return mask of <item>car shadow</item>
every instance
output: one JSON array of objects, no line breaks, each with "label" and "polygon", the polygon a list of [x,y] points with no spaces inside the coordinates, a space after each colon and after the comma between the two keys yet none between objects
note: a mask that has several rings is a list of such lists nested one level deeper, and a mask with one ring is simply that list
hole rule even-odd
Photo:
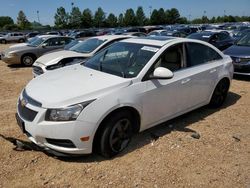
[{"label": "car shadow", "polygon": [[[154,127],[137,134],[133,138],[131,142],[128,147],[122,152],[115,157],[121,157],[142,147],[151,143],[159,138],[172,132],[172,131],[187,132],[194,133],[197,131],[188,128],[189,125],[202,120],[208,116],[218,111],[222,110],[231,106],[235,104],[241,97],[241,96],[233,92],[229,92],[226,100],[222,107],[216,109],[212,109],[207,106],[205,106],[185,114],[173,119],[160,124]],[[18,139],[11,137],[5,137],[4,135],[0,135],[0,137],[10,142],[15,146],[14,150],[19,151],[36,151],[45,153],[47,156],[52,157],[65,162],[74,162],[85,163],[100,162],[106,160],[106,159],[96,154],[83,155],[79,156],[80,155],[74,156],[63,156],[58,157],[37,146],[31,142]]]},{"label": "car shadow", "polygon": [[234,75],[233,78],[237,80],[246,81],[250,81],[250,74],[249,76],[247,75]]},{"label": "car shadow", "polygon": [[11,65],[7,65],[10,69],[14,71],[19,69],[26,68],[31,68],[26,66],[25,66],[21,64],[15,64]]}]

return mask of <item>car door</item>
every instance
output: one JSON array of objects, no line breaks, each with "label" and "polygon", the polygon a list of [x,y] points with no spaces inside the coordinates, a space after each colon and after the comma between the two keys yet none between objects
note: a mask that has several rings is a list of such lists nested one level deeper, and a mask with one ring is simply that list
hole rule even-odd
[{"label": "car door", "polygon": [[60,42],[59,37],[52,37],[54,38],[50,38],[43,42],[43,43],[39,48],[38,52],[38,56],[40,56],[44,54],[45,53],[61,48],[63,48],[63,47]]},{"label": "car door", "polygon": [[185,44],[186,52],[186,73],[190,80],[191,84],[189,90],[189,104],[188,108],[192,108],[195,106],[199,106],[204,104],[208,102],[212,93],[218,77],[218,72],[220,72],[220,67],[224,65],[221,62],[222,57],[213,49],[205,45],[198,43],[192,42],[188,42]]},{"label": "car door", "polygon": [[[217,72],[223,64],[221,62],[222,57],[214,50],[202,44],[192,42],[190,43],[179,44],[178,54],[179,60],[176,59],[174,54],[165,55],[173,50],[175,46],[168,48],[162,56],[165,56],[167,63],[165,65],[159,65],[167,68],[173,71],[174,77],[170,79],[155,80],[155,79],[146,81],[146,91],[143,100],[143,108],[144,118],[143,122],[147,128],[153,125],[154,123],[173,118],[181,114],[208,103],[209,99],[214,88],[218,73]],[[179,64],[178,68],[175,64]],[[180,52],[181,45],[183,46]],[[159,66],[156,63],[155,67]]]},{"label": "car door", "polygon": [[[187,108],[188,104],[188,97],[187,92],[189,92],[190,83],[189,77],[185,74],[184,63],[185,58],[184,55],[184,47],[183,43],[179,43],[168,48],[161,55],[150,69],[143,80],[146,89],[142,97],[143,109],[143,116],[142,123],[146,129],[157,123],[170,118],[174,116]],[[157,67],[165,67],[174,72],[174,77],[170,79],[150,79],[150,76]]]}]

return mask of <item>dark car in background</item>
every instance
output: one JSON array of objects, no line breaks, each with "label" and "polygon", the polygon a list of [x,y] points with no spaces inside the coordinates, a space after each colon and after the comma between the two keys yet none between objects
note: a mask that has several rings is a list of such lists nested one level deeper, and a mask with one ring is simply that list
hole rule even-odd
[{"label": "dark car in background", "polygon": [[148,34],[150,36],[166,36],[175,37],[179,37],[186,38],[184,37],[188,36],[188,34],[184,32],[175,30],[155,30],[157,31],[153,31]]},{"label": "dark car in background", "polygon": [[231,56],[231,57],[233,61],[234,69],[234,74],[246,75],[250,75],[250,34],[247,34],[234,45],[230,47],[224,51],[224,54]]},{"label": "dark car in background", "polygon": [[219,49],[222,50],[224,50],[229,47],[233,45],[234,44],[234,40],[229,34],[229,33],[223,31],[221,32],[203,31],[204,32],[194,33],[190,35],[186,38],[201,40],[209,43],[213,45]]},{"label": "dark car in background", "polygon": [[90,37],[96,36],[96,33],[94,31],[90,30],[84,30],[86,31],[82,31],[76,32],[71,34],[70,37],[72,37],[76,39],[86,39]]},{"label": "dark car in background", "polygon": [[238,41],[247,34],[250,33],[250,28],[248,29],[247,29],[239,31],[234,31],[233,33],[233,37],[236,43]]}]

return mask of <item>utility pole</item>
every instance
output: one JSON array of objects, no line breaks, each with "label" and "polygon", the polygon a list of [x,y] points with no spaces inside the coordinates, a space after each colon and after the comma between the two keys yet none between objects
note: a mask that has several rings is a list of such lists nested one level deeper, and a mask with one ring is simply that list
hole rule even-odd
[{"label": "utility pole", "polygon": [[39,12],[39,10],[37,10],[37,13],[38,23],[40,23]]},{"label": "utility pole", "polygon": [[151,19],[152,10],[152,6],[149,6],[150,16]]}]

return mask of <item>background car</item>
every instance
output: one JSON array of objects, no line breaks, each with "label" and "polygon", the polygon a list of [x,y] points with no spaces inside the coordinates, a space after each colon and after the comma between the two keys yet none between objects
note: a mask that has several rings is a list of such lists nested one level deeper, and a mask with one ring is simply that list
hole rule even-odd
[{"label": "background car", "polygon": [[234,45],[230,47],[224,51],[224,54],[231,56],[231,57],[233,60],[234,70],[234,74],[246,75],[250,75],[250,34],[247,34]]},{"label": "background car", "polygon": [[243,30],[233,33],[233,38],[235,41],[236,43],[238,41],[243,37],[249,33],[250,33],[250,29],[246,29],[244,30]]},{"label": "background car", "polygon": [[194,33],[190,35],[187,36],[187,38],[201,40],[209,43],[213,45],[219,49],[222,50],[224,50],[234,44],[234,39],[231,37],[230,37],[229,33],[222,31],[223,32],[219,32],[203,31],[205,32]]},{"label": "background car", "polygon": [[100,51],[100,50],[117,41],[132,37],[133,36],[125,35],[106,35],[102,36],[99,36],[90,38],[84,41],[78,43],[67,50],[59,51],[47,54],[44,55],[36,60],[33,66],[33,73],[34,77],[44,73],[45,72],[57,69],[66,66],[74,64],[79,63],[83,60],[92,56],[96,53]]},{"label": "background car", "polygon": [[84,30],[86,31],[81,31],[74,33],[73,33],[69,36],[76,39],[82,39],[83,40],[97,35],[96,34],[94,31],[88,30]]},{"label": "background car", "polygon": [[9,42],[17,42],[21,43],[25,42],[26,38],[24,34],[19,32],[12,32],[14,33],[9,33],[1,37],[0,38],[0,43],[5,44]]},{"label": "background car", "polygon": [[144,130],[200,107],[208,104],[213,107],[220,107],[226,99],[233,73],[233,67],[231,58],[225,55],[212,45],[202,41],[179,38],[140,38],[136,37],[114,43],[93,56],[84,63],[66,67],[49,72],[30,81],[19,96],[16,116],[18,124],[31,141],[51,152],[57,154],[87,154],[97,151],[105,157],[113,157],[125,149],[128,145],[133,134]]},{"label": "background car", "polygon": [[8,64],[22,64],[26,66],[31,66],[37,58],[46,53],[53,50],[62,48],[73,40],[74,39],[70,37],[56,36],[46,36],[44,37],[38,38],[38,40],[36,40],[26,46],[22,46],[10,48],[2,52],[2,56],[1,56],[3,61]]}]

